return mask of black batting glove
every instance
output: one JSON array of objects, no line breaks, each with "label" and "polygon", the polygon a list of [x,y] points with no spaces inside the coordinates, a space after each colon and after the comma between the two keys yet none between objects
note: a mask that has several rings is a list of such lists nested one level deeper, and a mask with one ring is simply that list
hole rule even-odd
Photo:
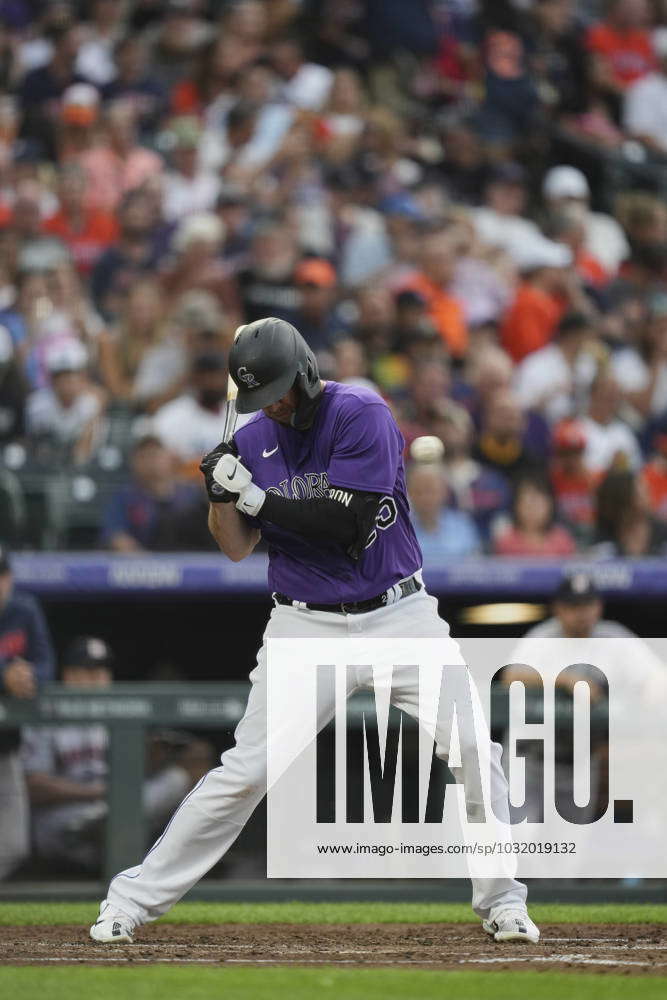
[{"label": "black batting glove", "polygon": [[229,443],[222,442],[202,458],[199,468],[204,476],[208,498],[211,503],[227,503],[237,500],[238,494],[227,490],[215,481],[213,477],[213,472],[220,458],[225,454],[231,454],[238,457],[238,451],[233,441]]}]

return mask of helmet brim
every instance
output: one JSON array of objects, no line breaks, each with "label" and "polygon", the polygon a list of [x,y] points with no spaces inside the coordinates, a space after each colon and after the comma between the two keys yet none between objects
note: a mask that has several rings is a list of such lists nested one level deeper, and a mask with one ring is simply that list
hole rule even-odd
[{"label": "helmet brim", "polygon": [[290,370],[266,385],[254,389],[239,387],[236,402],[236,411],[240,414],[246,414],[258,411],[277,402],[290,391],[293,385],[296,377],[294,372]]}]

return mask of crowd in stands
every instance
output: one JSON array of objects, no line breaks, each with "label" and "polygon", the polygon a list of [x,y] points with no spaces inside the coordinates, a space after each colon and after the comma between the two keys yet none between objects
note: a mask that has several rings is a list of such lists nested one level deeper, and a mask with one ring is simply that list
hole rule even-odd
[{"label": "crowd in stands", "polygon": [[0,0],[0,537],[15,547],[105,547],[117,552],[208,548],[205,496],[197,469],[201,456],[219,442],[226,403],[226,358],[236,325],[272,314],[295,323],[317,355],[323,377],[371,385],[389,401],[404,435],[415,523],[428,560],[485,553],[510,556],[659,555],[667,548],[667,5],[659,0],[362,0],[92,0],[82,3]]}]

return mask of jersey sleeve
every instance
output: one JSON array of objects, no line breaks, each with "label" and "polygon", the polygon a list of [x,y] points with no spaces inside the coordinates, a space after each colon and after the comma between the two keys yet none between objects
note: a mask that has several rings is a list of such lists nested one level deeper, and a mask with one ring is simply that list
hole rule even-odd
[{"label": "jersey sleeve", "polygon": [[334,437],[333,448],[327,471],[328,482],[333,486],[365,491],[391,494],[394,490],[402,446],[402,437],[387,406],[381,402],[358,406],[348,414],[341,415]]}]

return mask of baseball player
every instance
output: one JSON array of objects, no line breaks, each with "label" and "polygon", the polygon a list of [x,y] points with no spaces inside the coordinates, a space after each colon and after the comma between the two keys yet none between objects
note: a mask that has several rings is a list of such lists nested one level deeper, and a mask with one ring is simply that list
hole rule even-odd
[{"label": "baseball player", "polygon": [[[235,562],[249,556],[262,536],[269,547],[269,578],[274,604],[254,671],[246,712],[235,733],[236,745],[222,755],[221,766],[210,771],[181,804],[143,863],[114,877],[90,933],[96,942],[131,943],[135,927],[163,915],[221,858],[236,838],[266,791],[266,640],[275,637],[437,637],[451,645],[455,663],[461,656],[421,579],[421,553],[409,519],[402,454],[405,443],[386,403],[370,389],[320,380],[315,357],[297,330],[283,319],[266,318],[241,327],[230,353],[228,368],[238,388],[237,411],[256,415],[236,432],[230,445],[221,444],[201,462],[210,500],[209,526],[222,551]],[[473,879],[473,908],[495,940],[538,942],[539,931],[526,912],[526,887],[512,878]],[[492,745],[492,800],[507,801],[507,787],[500,763],[500,746]],[[419,696],[412,679],[397,691],[397,705],[416,715]]]}]

